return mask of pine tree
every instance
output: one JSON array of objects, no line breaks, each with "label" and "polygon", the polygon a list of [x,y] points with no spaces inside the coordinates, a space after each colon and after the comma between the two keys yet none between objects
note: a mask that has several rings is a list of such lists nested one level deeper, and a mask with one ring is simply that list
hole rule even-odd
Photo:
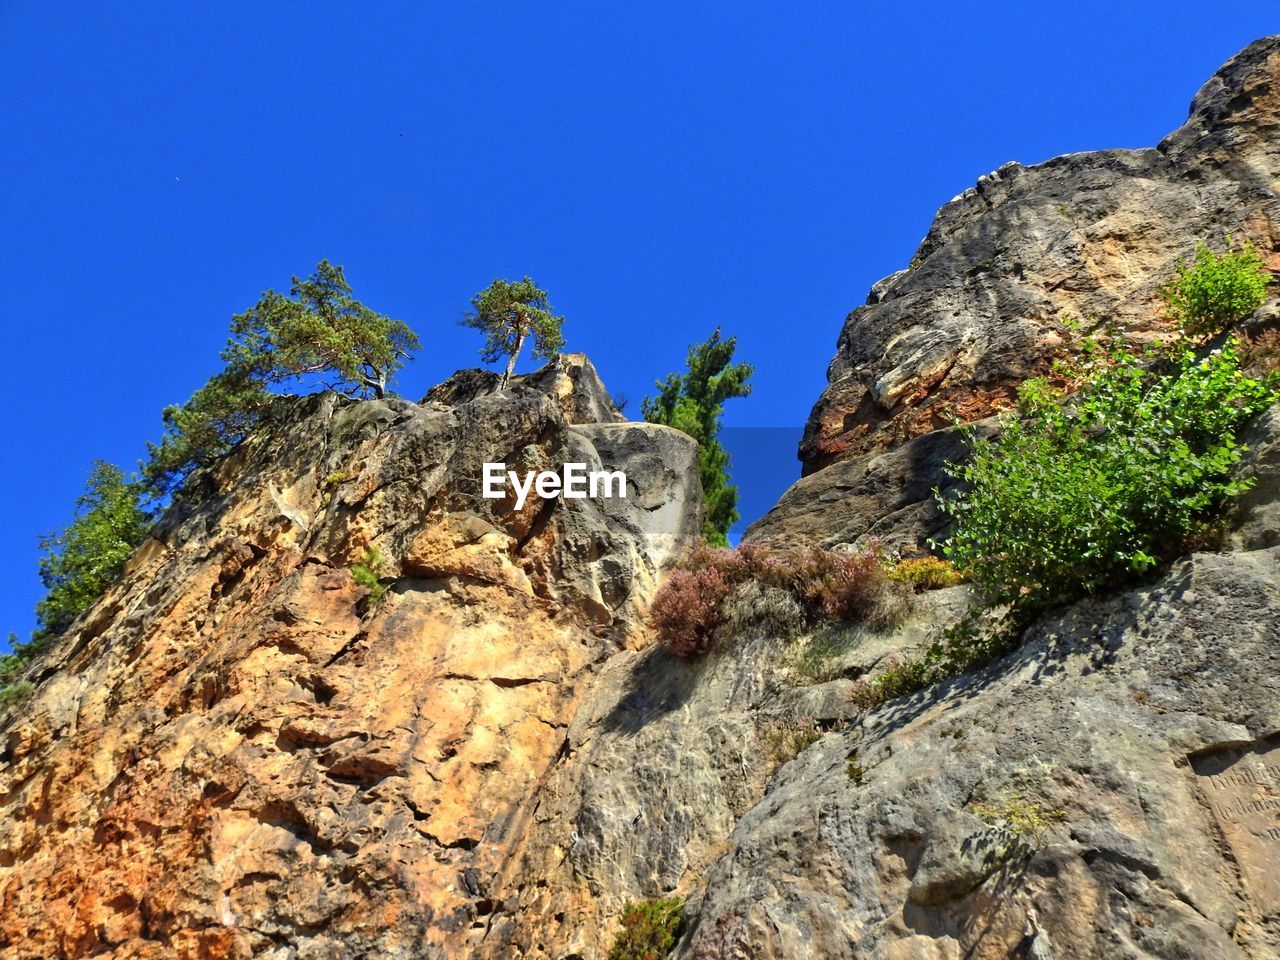
[{"label": "pine tree", "polygon": [[533,338],[533,356],[549,360],[563,347],[562,329],[564,318],[553,314],[545,290],[538,288],[532,279],[527,276],[516,282],[497,279],[472,298],[472,312],[464,317],[463,323],[485,333],[486,341],[480,352],[483,360],[489,364],[506,355],[507,362],[499,387],[504,390],[514,372],[517,360],[527,340]]},{"label": "pine tree", "polygon": [[675,427],[693,437],[699,444],[698,460],[704,495],[705,512],[703,529],[704,539],[711,545],[728,546],[727,531],[739,517],[736,507],[739,489],[729,482],[729,455],[718,439],[724,403],[729,399],[748,396],[751,391],[750,378],[755,368],[746,362],[732,363],[737,338],[722,339],[719,327],[707,340],[689,348],[686,373],[673,373],[657,383],[658,396],[644,398],[641,411],[647,421]]}]

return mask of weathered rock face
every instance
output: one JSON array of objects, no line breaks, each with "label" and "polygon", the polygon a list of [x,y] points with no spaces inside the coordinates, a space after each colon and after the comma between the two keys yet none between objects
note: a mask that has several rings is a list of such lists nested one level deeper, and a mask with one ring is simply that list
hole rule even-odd
[{"label": "weathered rock face", "polygon": [[[562,754],[566,729],[588,678],[608,656],[638,637],[633,625],[665,564],[701,527],[694,442],[667,427],[617,422],[591,365],[572,358],[498,396],[482,394],[421,406],[401,401],[351,403],[329,394],[288,402],[275,423],[198,481],[133,557],[123,578],[39,665],[37,694],[0,729],[0,952],[6,957],[447,957],[500,907],[506,871],[545,780]],[[513,501],[481,498],[481,464],[488,460],[524,470],[575,462],[627,472],[627,498]],[[372,546],[385,558],[386,595],[376,603],[350,572]]]},{"label": "weathered rock face", "polygon": [[1024,648],[986,673],[875,710],[847,731],[828,735],[778,772],[765,795],[735,826],[726,853],[706,875],[696,922],[683,941],[681,957],[960,958],[1273,958],[1280,955],[1280,901],[1275,869],[1280,850],[1280,549],[1193,557],[1150,586],[1075,607],[1034,627]]},{"label": "weathered rock face", "polygon": [[904,502],[899,489],[849,499],[833,495],[866,477],[899,469],[876,463],[880,452],[960,421],[977,421],[1008,405],[1021,381],[1048,371],[1053,354],[1064,344],[1063,314],[1117,324],[1138,341],[1164,334],[1159,290],[1172,274],[1173,264],[1201,242],[1220,243],[1224,234],[1251,241],[1280,269],[1280,60],[1280,37],[1255,42],[1221,69],[1195,96],[1187,122],[1154,148],[1072,154],[1030,167],[1008,163],[943,207],[908,268],[879,282],[844,324],[828,374],[829,384],[810,415],[799,451],[808,478],[747,534],[754,539],[811,538],[816,531],[851,542],[873,530],[896,540],[924,541],[937,521],[926,492],[939,480],[946,440],[916,445],[898,459],[910,461],[912,485],[927,496]]},{"label": "weathered rock face", "polygon": [[[984,671],[862,713],[850,701],[851,686],[897,656],[917,654],[972,604],[966,586],[924,594],[906,624],[884,634],[850,630],[787,642],[746,629],[724,651],[691,665],[659,648],[622,653],[607,663],[568,729],[565,758],[549,778],[513,870],[514,903],[472,944],[475,956],[602,957],[608,941],[599,934],[625,899],[684,894],[687,922],[675,958],[777,960],[807,957],[942,960],[1009,957],[1267,960],[1280,956],[1280,559],[1272,522],[1280,480],[1280,422],[1274,409],[1252,428],[1253,451],[1239,469],[1259,482],[1236,512],[1235,551],[1190,556],[1149,583],[1065,609],[1034,625],[1018,651]],[[774,755],[778,727],[809,733],[794,759]],[[836,649],[816,672],[804,664],[824,643]]]},{"label": "weathered rock face", "polygon": [[[607,423],[624,422],[625,418],[618,411],[594,367],[583,354],[561,354],[535,373],[512,376],[512,389],[531,389],[551,396],[556,399],[569,423]],[[493,371],[476,368],[461,371],[429,391],[422,402],[455,405],[494,393],[502,377]]]}]

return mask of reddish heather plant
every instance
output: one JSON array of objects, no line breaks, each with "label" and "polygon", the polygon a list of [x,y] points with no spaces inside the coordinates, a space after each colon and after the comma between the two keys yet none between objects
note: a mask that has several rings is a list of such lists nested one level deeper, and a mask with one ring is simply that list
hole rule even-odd
[{"label": "reddish heather plant", "polygon": [[693,659],[714,649],[726,619],[725,602],[738,585],[751,582],[788,592],[801,606],[810,620],[825,617],[860,622],[877,629],[891,625],[903,611],[905,588],[889,579],[876,550],[855,553],[808,547],[778,551],[761,545],[751,544],[733,549],[699,548],[671,575],[655,597],[650,612],[651,623],[660,639],[677,655]]},{"label": "reddish heather plant", "polygon": [[650,621],[658,635],[676,655],[685,658],[694,658],[708,653],[715,644],[715,633],[721,618],[721,604],[732,588],[722,572],[714,566],[701,566],[694,569],[679,569],[673,572],[657,593],[650,609]]},{"label": "reddish heather plant", "polygon": [[1252,376],[1260,378],[1280,373],[1280,328],[1271,327],[1248,335],[1244,334],[1239,335],[1239,347],[1242,367]]}]

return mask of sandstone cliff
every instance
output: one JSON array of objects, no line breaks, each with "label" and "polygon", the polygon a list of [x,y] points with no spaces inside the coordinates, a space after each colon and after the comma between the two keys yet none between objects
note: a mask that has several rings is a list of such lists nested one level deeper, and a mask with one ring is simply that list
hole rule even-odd
[{"label": "sandstone cliff", "polygon": [[[1020,649],[982,672],[861,712],[850,688],[891,657],[920,650],[972,606],[966,586],[924,593],[905,622],[885,632],[834,626],[790,641],[747,627],[722,652],[689,664],[646,642],[642,612],[673,556],[700,527],[694,448],[681,433],[620,420],[586,360],[567,356],[497,396],[485,373],[460,373],[417,404],[319,396],[287,402],[275,423],[194,484],[131,561],[122,579],[32,671],[36,696],[0,720],[0,952],[6,957],[502,958],[604,960],[624,901],[675,894],[686,902],[676,958],[949,960],[1010,957],[1268,960],[1280,948],[1280,410],[1252,425],[1245,471],[1259,478],[1234,515],[1229,551],[1191,555],[1145,583],[1060,610],[1028,629]],[[1154,150],[1080,155],[1001,172],[945,207],[910,270],[880,285],[848,322],[804,447],[809,473],[751,533],[759,539],[853,543],[873,532],[911,547],[938,527],[928,503],[940,462],[964,450],[946,414],[981,420],[1049,356],[1060,311],[1120,318],[1136,337],[1162,334],[1152,303],[1172,259],[1211,234],[1236,230],[1275,252],[1280,38],[1253,44],[1204,87],[1185,126]],[[480,464],[493,459],[533,469],[573,460],[624,468],[635,485],[626,501],[490,501],[479,498]],[[387,560],[378,601],[349,572],[374,545]],[[780,750],[778,730],[802,734]]]},{"label": "sandstone cliff", "polygon": [[[693,441],[665,427],[620,422],[591,367],[580,357],[564,357],[501,396],[480,392],[417,405],[400,400],[351,402],[330,394],[289,401],[271,425],[190,486],[130,562],[123,577],[34,670],[38,691],[0,733],[0,953],[7,957],[442,956],[493,912],[548,773],[564,755],[565,731],[589,677],[618,648],[637,641],[635,613],[667,562],[701,526]],[[627,472],[627,499],[531,500],[520,513],[509,502],[480,498],[481,464],[487,460],[535,470],[573,461]],[[386,596],[375,602],[350,571],[373,546],[385,557]]]}]

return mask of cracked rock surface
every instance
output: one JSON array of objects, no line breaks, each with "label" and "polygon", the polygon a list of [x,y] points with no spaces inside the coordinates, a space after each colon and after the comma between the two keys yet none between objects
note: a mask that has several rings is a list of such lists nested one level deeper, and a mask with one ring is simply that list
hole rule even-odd
[{"label": "cracked rock surface", "polygon": [[[444,957],[502,907],[507,871],[590,674],[635,637],[635,612],[672,556],[701,528],[694,442],[667,427],[620,422],[586,359],[568,357],[499,396],[486,391],[417,405],[399,400],[351,402],[326,394],[284,402],[277,418],[211,473],[198,476],[135,555],[121,579],[35,668],[39,686],[31,702],[0,721],[0,951],[6,957]],[[482,462],[545,470],[570,460],[627,472],[629,498],[515,502],[481,498]],[[349,571],[374,546],[381,552],[386,595],[376,603]]]}]

